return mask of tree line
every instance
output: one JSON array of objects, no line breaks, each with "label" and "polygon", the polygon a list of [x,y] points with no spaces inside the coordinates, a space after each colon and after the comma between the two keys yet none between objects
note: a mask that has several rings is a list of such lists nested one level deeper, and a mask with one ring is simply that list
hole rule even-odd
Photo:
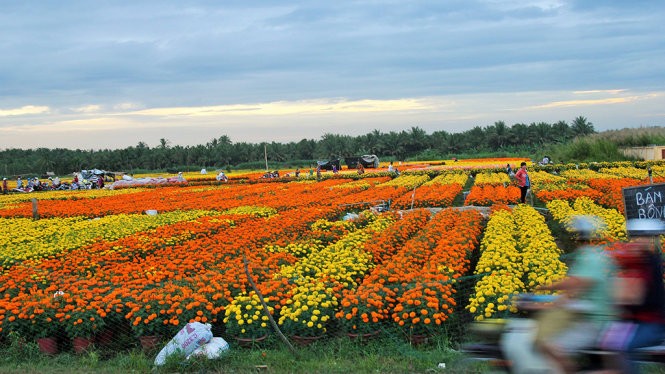
[{"label": "tree line", "polygon": [[566,142],[576,137],[596,133],[593,124],[580,115],[570,124],[562,120],[552,124],[543,122],[527,124],[518,123],[508,126],[502,120],[485,127],[476,126],[469,130],[457,133],[440,130],[429,134],[416,125],[407,130],[383,132],[378,130],[359,136],[354,136],[326,133],[319,140],[309,139],[286,143],[268,142],[259,143],[233,142],[225,134],[204,144],[192,146],[171,145],[169,140],[162,138],[158,146],[151,148],[144,142],[123,149],[73,150],[60,148],[8,149],[0,151],[0,172],[9,177],[24,174],[41,175],[48,171],[63,175],[79,170],[96,168],[111,171],[134,172],[140,170],[162,170],[166,171],[191,170],[198,168],[261,168],[266,153],[269,162],[297,166],[303,166],[316,160],[374,154],[383,159],[398,160],[413,160],[457,157],[462,154],[477,154],[497,152],[516,152],[526,154],[540,150],[546,145]]}]

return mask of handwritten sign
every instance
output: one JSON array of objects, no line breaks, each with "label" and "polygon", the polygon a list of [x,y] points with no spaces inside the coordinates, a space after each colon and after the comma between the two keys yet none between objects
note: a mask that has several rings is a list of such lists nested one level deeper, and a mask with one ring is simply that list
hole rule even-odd
[{"label": "handwritten sign", "polygon": [[632,187],[626,187],[622,189],[626,219],[665,219],[665,184],[652,184]]}]

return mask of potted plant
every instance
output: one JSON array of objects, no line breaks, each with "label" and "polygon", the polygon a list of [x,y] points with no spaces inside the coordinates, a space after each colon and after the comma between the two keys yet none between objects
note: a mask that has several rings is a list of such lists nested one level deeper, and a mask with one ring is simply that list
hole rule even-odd
[{"label": "potted plant", "polygon": [[[251,291],[249,295],[244,293],[239,295],[234,298],[230,305],[226,306],[224,321],[226,332],[237,340],[240,345],[250,345],[257,341],[265,340],[271,330],[268,317],[265,313],[264,308],[255,292]],[[268,306],[269,313],[274,314],[274,307]],[[265,302],[270,302],[270,296],[264,298]]]},{"label": "potted plant", "polygon": [[41,352],[46,354],[53,355],[58,353],[58,341],[57,337],[62,333],[62,323],[55,316],[59,312],[55,309],[41,309],[35,310],[34,318],[31,319],[32,327],[32,335],[36,340]]},{"label": "potted plant", "polygon": [[143,349],[148,350],[156,348],[163,335],[167,333],[167,324],[164,323],[164,318],[159,318],[159,308],[155,308],[152,302],[150,301],[143,304],[133,306],[130,312],[124,316],[129,322],[132,333],[140,342]]},{"label": "potted plant", "polygon": [[98,315],[96,310],[83,306],[82,307],[78,307],[68,313],[65,313],[64,320],[64,327],[67,334],[72,340],[72,343],[75,353],[83,353],[91,347],[94,341],[94,336],[96,332],[100,331],[104,324],[104,320]]},{"label": "potted plant", "polygon": [[60,320],[56,316],[61,316],[61,306],[60,302],[50,295],[48,296],[42,291],[38,291],[34,293],[19,295],[15,300],[17,308],[13,310],[17,314],[9,313],[3,327],[7,331],[16,333],[25,339],[35,339],[42,352],[48,354],[56,354],[58,350],[57,337],[61,332],[62,325]]},{"label": "potted plant", "polygon": [[324,336],[327,331],[327,325],[334,315],[334,312],[338,305],[337,297],[335,296],[335,290],[325,283],[319,280],[312,280],[309,279],[297,281],[301,284],[292,290],[290,297],[284,299],[282,308],[280,310],[280,317],[278,323],[286,334],[290,335],[295,341],[301,344],[307,344]]},{"label": "potted plant", "polygon": [[402,329],[411,343],[415,345],[425,343],[427,343],[430,337],[440,330],[440,325],[449,317],[453,310],[455,303],[451,296],[452,292],[452,285],[441,282],[434,282],[427,279],[416,277],[413,282],[402,294],[398,299],[398,303],[395,307],[392,315],[393,321],[397,323]]},{"label": "potted plant", "polygon": [[382,305],[381,296],[366,287],[361,286],[354,290],[344,290],[342,301],[340,303],[341,308],[336,312],[335,316],[342,330],[352,339],[358,338],[363,339],[369,338],[377,335],[380,331],[380,324],[384,319],[384,315],[378,312],[376,306]]}]

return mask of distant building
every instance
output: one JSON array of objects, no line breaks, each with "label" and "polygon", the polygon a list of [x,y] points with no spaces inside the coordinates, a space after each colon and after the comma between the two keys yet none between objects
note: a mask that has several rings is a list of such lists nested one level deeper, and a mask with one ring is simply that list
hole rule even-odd
[{"label": "distant building", "polygon": [[638,147],[622,148],[621,150],[624,155],[648,161],[649,160],[665,160],[665,145],[648,145],[650,146]]}]

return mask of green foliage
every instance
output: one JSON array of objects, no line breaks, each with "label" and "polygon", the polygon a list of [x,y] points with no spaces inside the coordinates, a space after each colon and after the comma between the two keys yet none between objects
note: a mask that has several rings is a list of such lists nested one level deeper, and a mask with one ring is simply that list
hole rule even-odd
[{"label": "green foliage", "polygon": [[595,133],[592,124],[580,116],[569,126],[564,120],[551,124],[542,122],[536,123],[507,125],[501,121],[486,127],[477,126],[464,132],[454,133],[439,131],[429,134],[417,126],[399,132],[393,131],[386,133],[376,130],[361,136],[352,136],[326,133],[318,140],[304,139],[298,142],[253,144],[241,142],[234,144],[226,134],[197,146],[172,146],[170,141],[162,138],[156,147],[150,147],[144,142],[122,149],[79,150],[57,149],[10,149],[0,150],[0,165],[4,167],[4,174],[11,178],[24,174],[43,175],[47,170],[59,175],[66,175],[77,170],[94,168],[131,173],[166,170],[175,171],[190,171],[205,168],[212,170],[233,168],[264,170],[266,154],[270,170],[299,167],[306,167],[315,160],[325,160],[335,157],[351,157],[366,154],[375,154],[383,160],[430,159],[444,156],[475,157],[487,152],[508,155],[523,150],[535,152],[546,144],[566,142],[576,136]]},{"label": "green foliage", "polygon": [[553,146],[546,151],[554,161],[566,163],[575,162],[590,162],[600,160],[609,162],[618,161],[630,160],[630,158],[624,155],[620,150],[617,144],[612,141],[606,139],[590,137],[579,138],[569,143],[562,144]]}]

